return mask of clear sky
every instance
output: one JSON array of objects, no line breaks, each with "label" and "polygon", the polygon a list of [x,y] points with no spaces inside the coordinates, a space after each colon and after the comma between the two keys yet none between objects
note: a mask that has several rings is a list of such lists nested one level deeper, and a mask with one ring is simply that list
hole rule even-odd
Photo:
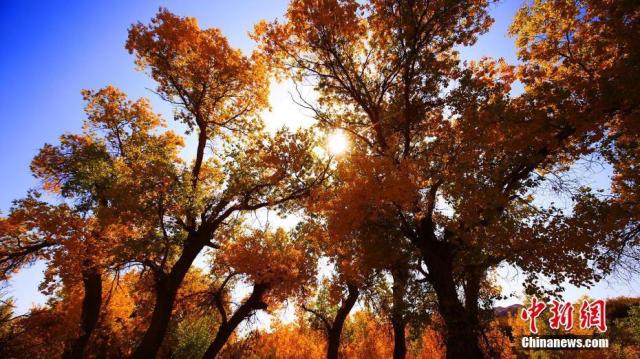
[{"label": "clear sky", "polygon": [[[0,111],[0,171],[0,211],[6,213],[12,200],[24,196],[27,190],[37,185],[29,171],[30,160],[45,142],[55,143],[61,133],[79,131],[83,120],[83,105],[79,90],[86,88],[96,89],[111,84],[121,88],[133,98],[145,96],[150,98],[155,110],[164,114],[167,120],[171,120],[171,109],[148,90],[155,84],[144,74],[135,70],[133,59],[124,48],[128,26],[137,21],[148,22],[160,6],[180,15],[197,17],[201,27],[220,27],[233,46],[248,52],[255,46],[246,34],[258,20],[276,18],[284,13],[288,1],[278,0],[238,0],[234,1],[202,0],[151,1],[145,0],[117,1],[74,1],[70,0],[30,1],[18,1],[0,0]],[[507,28],[521,1],[510,0],[492,6],[492,14],[496,21],[491,31],[482,37],[474,47],[462,50],[462,59],[471,59],[483,56],[503,57],[509,62],[516,63],[514,41],[506,36]],[[45,299],[37,291],[43,265],[37,264],[14,278],[8,292],[17,299],[18,312],[24,312],[34,303],[40,303]],[[286,86],[275,86],[271,96],[273,111],[265,116],[272,125],[308,123],[309,119],[299,113],[290,99]],[[603,284],[590,293],[594,296],[605,297],[623,294],[640,295],[638,283],[616,283],[613,287]],[[569,297],[575,297],[583,292],[571,289]],[[509,291],[519,291],[517,286],[508,286]]]}]

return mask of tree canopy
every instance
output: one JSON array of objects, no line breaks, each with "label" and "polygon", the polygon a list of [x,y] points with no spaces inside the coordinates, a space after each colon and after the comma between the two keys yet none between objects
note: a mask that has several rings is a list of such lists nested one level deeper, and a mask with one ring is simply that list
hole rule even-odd
[{"label": "tree canopy", "polygon": [[[250,55],[233,48],[218,28],[201,29],[195,18],[178,16],[162,8],[150,22],[131,25],[125,46],[139,68],[157,83],[153,93],[173,107],[173,120],[186,126],[184,135],[167,129],[166,121],[145,98],[133,100],[113,86],[83,91],[85,119],[81,133],[64,133],[56,144],[45,144],[33,160],[30,169],[41,184],[0,219],[0,281],[38,260],[48,265],[41,289],[52,296],[47,306],[32,309],[24,318],[11,318],[9,302],[0,303],[0,355],[24,357],[279,357],[385,357],[510,358],[523,353],[507,345],[523,329],[522,324],[496,315],[493,302],[502,295],[493,273],[505,264],[524,272],[526,293],[557,298],[567,283],[587,287],[616,272],[636,273],[638,268],[640,121],[640,9],[636,1],[538,0],[523,4],[509,30],[518,50],[519,64],[487,57],[461,62],[459,48],[472,45],[493,23],[486,0],[292,0],[282,19],[257,23],[251,35],[258,45]],[[317,98],[306,98],[299,92],[296,102],[314,116],[312,128],[266,131],[262,116],[273,80],[312,87]],[[587,182],[571,178],[577,167],[589,161],[602,163],[613,171],[609,191],[590,189]],[[629,305],[614,328],[627,347],[614,347],[618,354],[638,353],[637,308]],[[293,310],[294,321],[273,323],[271,331],[243,329],[259,311],[273,312]],[[265,209],[299,220],[294,229],[277,228],[254,218]],[[349,146],[342,153],[321,150],[337,130]],[[568,206],[552,203],[547,195],[569,197]],[[187,140],[196,143],[194,152],[184,151]]]}]

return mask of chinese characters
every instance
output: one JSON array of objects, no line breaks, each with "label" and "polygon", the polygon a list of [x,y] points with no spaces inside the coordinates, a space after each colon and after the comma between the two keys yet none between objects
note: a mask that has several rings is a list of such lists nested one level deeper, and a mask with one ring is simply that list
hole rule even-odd
[{"label": "chinese characters", "polygon": [[[578,311],[579,317],[579,325],[581,329],[587,329],[594,328],[601,332],[607,331],[606,320],[606,302],[602,299],[591,301],[583,300]],[[574,326],[574,305],[570,302],[566,302],[562,303],[556,300],[552,300],[550,308],[551,316],[548,321],[550,328],[556,330],[562,327],[569,332]],[[529,328],[531,333],[538,334],[536,319],[543,313],[547,306],[544,302],[538,300],[537,297],[533,296],[529,307],[522,308],[521,319],[529,321]]]}]

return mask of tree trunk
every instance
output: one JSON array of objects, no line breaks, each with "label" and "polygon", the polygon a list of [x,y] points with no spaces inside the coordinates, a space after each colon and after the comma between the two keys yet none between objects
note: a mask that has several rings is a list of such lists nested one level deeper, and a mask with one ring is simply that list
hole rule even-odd
[{"label": "tree trunk", "polygon": [[84,295],[82,304],[81,321],[81,331],[80,336],[67,346],[63,354],[63,358],[68,359],[79,359],[84,357],[84,352],[91,336],[97,325],[100,315],[102,300],[102,278],[101,271],[95,267],[91,267],[83,270],[83,279]]},{"label": "tree trunk", "polygon": [[[475,310],[468,311],[459,299],[453,268],[453,255],[449,242],[427,241],[428,245],[421,246],[421,253],[429,271],[429,279],[434,288],[438,301],[439,314],[443,317],[446,326],[445,341],[448,359],[466,359],[483,358],[478,342],[477,319],[474,315]],[[473,308],[477,308],[477,300]]]},{"label": "tree trunk", "polygon": [[215,359],[239,324],[250,316],[256,311],[262,309],[266,309],[267,305],[262,300],[263,294],[267,291],[268,287],[266,284],[255,284],[251,294],[247,299],[234,313],[228,321],[223,321],[220,326],[213,341],[208,348],[203,357],[203,359]]},{"label": "tree trunk", "polygon": [[479,296],[481,284],[484,277],[484,267],[476,265],[472,265],[468,266],[465,266],[465,283],[464,287],[465,299],[465,308],[474,327],[480,329],[479,324]]},{"label": "tree trunk", "polygon": [[348,283],[348,296],[342,303],[336,314],[336,316],[330,328],[328,328],[328,336],[327,359],[337,359],[338,357],[341,337],[342,330],[347,317],[357,300],[359,295],[359,289],[354,285]]},{"label": "tree trunk", "polygon": [[406,334],[405,336],[406,323],[402,322],[400,323],[392,319],[393,330],[394,334],[394,346],[393,359],[405,359],[407,350],[406,343]]},{"label": "tree trunk", "polygon": [[452,292],[456,295],[451,297],[451,290],[447,288],[436,289],[436,294],[438,298],[440,313],[445,321],[446,329],[445,341],[447,350],[447,359],[453,359],[476,358],[483,358],[482,353],[479,347],[477,331],[473,323],[476,322],[469,315],[458,299],[455,290]]},{"label": "tree trunk", "polygon": [[203,241],[197,241],[196,238],[188,238],[181,255],[168,274],[162,277],[157,279],[156,288],[156,295],[154,309],[151,318],[150,324],[141,342],[133,354],[133,358],[142,359],[146,359],[155,358],[165,336],[170,320],[177,292],[180,287],[185,276],[197,256],[204,247]]},{"label": "tree trunk", "polygon": [[391,269],[391,272],[393,280],[393,299],[393,304],[391,316],[391,320],[394,334],[394,346],[393,359],[405,359],[407,351],[405,329],[406,331],[406,307],[405,302],[406,288],[409,274],[407,269],[402,266]]}]

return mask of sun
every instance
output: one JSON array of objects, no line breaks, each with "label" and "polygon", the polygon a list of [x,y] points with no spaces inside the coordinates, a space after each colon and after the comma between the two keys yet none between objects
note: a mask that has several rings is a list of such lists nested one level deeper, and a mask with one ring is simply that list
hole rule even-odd
[{"label": "sun", "polygon": [[339,155],[343,153],[348,149],[349,143],[347,138],[342,131],[334,131],[328,138],[327,145],[329,152],[333,155]]}]

